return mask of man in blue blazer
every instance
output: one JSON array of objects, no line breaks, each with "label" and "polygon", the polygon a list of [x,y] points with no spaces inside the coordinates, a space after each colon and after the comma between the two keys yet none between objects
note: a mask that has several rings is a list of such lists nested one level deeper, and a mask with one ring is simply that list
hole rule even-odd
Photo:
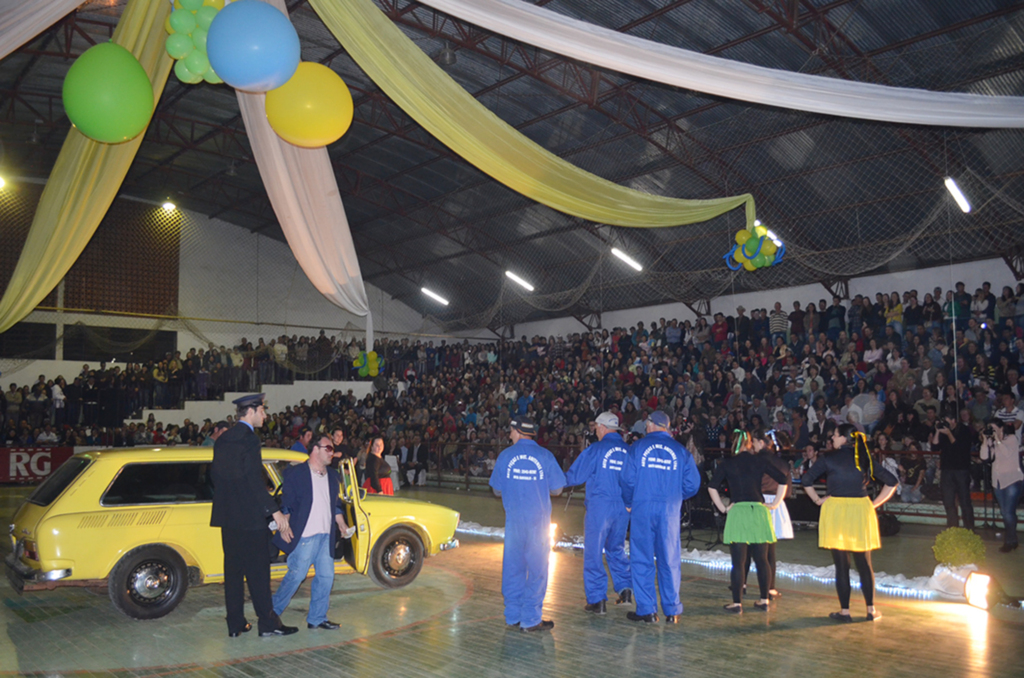
[{"label": "man in blue blazer", "polygon": [[311,449],[309,461],[289,468],[283,474],[282,512],[288,515],[292,536],[276,534],[273,541],[287,556],[288,571],[273,598],[273,610],[278,616],[285,610],[312,565],[315,570],[306,627],[330,630],[337,629],[339,625],[326,619],[334,577],[335,545],[339,530],[346,539],[355,532],[346,525],[339,494],[340,481],[338,472],[330,467],[334,449],[329,435],[320,435]]}]

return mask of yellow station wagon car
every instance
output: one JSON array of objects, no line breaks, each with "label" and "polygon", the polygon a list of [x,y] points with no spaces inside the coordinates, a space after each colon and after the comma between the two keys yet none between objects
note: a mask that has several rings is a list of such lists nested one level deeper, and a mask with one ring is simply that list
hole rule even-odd
[{"label": "yellow station wagon car", "polygon": [[[16,513],[10,529],[13,551],[5,561],[8,578],[18,592],[67,586],[106,586],[115,607],[132,618],[153,619],[166,615],[181,602],[188,587],[223,581],[223,554],[219,528],[209,527],[213,489],[209,474],[213,448],[172,448],[133,448],[85,452],[74,455],[33,491]],[[404,587],[416,578],[425,557],[459,546],[454,536],[460,514],[449,508],[417,500],[368,494],[355,484],[354,464],[346,459],[341,490],[348,524],[358,528],[353,538],[340,542],[335,573],[359,572],[384,588]],[[276,494],[281,488],[281,472],[289,465],[306,461],[307,455],[292,451],[264,449],[262,455],[268,491]],[[280,554],[272,565],[272,578],[281,579],[288,568]]]}]

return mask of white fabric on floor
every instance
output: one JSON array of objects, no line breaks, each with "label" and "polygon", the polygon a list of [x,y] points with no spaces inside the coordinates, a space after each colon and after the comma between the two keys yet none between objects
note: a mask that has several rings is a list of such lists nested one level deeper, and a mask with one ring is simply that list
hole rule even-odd
[{"label": "white fabric on floor", "polygon": [[802,111],[869,120],[913,124],[986,128],[1024,128],[1024,97],[948,93],[887,86],[791,72],[757,66],[661,44],[577,20],[519,0],[420,0],[423,4],[493,32],[574,59],[636,77],[732,99]]}]

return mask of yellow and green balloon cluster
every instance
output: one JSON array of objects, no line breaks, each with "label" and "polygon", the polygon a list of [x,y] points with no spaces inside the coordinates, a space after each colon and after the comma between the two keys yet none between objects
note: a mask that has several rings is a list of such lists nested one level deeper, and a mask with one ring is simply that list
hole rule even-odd
[{"label": "yellow and green balloon cluster", "polygon": [[167,54],[176,60],[174,71],[179,80],[188,84],[195,84],[204,80],[209,83],[216,84],[223,82],[216,74],[211,66],[207,53],[207,37],[210,26],[220,10],[224,7],[224,0],[174,0],[174,9],[163,26],[168,34],[165,44]]},{"label": "yellow and green balloon cluster", "polygon": [[743,229],[737,232],[735,237],[736,245],[723,257],[731,270],[737,270],[741,267],[748,271],[752,271],[762,268],[776,265],[781,262],[785,252],[785,245],[771,237],[764,226],[756,226],[751,229]]},{"label": "yellow and green balloon cluster", "polygon": [[359,356],[353,362],[354,367],[358,368],[358,374],[361,376],[377,376],[384,362],[375,351],[361,352]]}]

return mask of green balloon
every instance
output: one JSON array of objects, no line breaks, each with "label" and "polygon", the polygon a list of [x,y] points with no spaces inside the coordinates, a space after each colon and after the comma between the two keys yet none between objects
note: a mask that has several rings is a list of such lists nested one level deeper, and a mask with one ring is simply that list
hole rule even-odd
[{"label": "green balloon", "polygon": [[196,17],[189,11],[185,9],[178,9],[171,13],[169,21],[171,26],[175,32],[187,35],[191,33],[196,27]]},{"label": "green balloon", "polygon": [[179,80],[187,84],[195,84],[203,80],[202,76],[194,73],[188,69],[184,60],[175,61],[174,71]]},{"label": "green balloon", "polygon": [[203,6],[196,12],[195,16],[198,27],[204,29],[209,29],[209,28],[218,11],[215,7],[209,6]]},{"label": "green balloon", "polygon": [[153,112],[154,102],[152,83],[138,60],[125,48],[112,42],[92,46],[76,60],[67,73],[63,85],[63,104],[70,121],[85,136],[104,143],[119,143],[134,138],[146,128]]},{"label": "green balloon", "polygon": [[196,49],[183,60],[187,69],[194,74],[201,78],[210,68],[210,63],[206,55]]},{"label": "green balloon", "polygon": [[198,27],[191,33],[191,42],[195,49],[206,55],[207,53],[207,44],[208,30]]},{"label": "green balloon", "polygon": [[222,84],[223,80],[217,76],[212,67],[206,71],[203,76],[203,80],[211,84]]},{"label": "green balloon", "polygon": [[182,59],[188,56],[195,48],[193,44],[193,40],[187,35],[179,33],[175,33],[168,36],[165,42],[165,47],[169,56],[174,59]]},{"label": "green balloon", "polygon": [[189,11],[194,12],[200,9],[204,5],[203,0],[179,0],[179,4],[181,5],[181,8]]},{"label": "green balloon", "polygon": [[775,256],[776,255],[773,254],[769,255],[765,255],[766,259],[766,266],[772,266],[775,262]]},{"label": "green balloon", "polygon": [[750,261],[756,268],[760,268],[766,265],[767,261],[767,257],[764,253],[760,253]]},{"label": "green balloon", "polygon": [[358,375],[366,377],[369,373],[369,368],[365,366],[362,366],[358,371]]}]

